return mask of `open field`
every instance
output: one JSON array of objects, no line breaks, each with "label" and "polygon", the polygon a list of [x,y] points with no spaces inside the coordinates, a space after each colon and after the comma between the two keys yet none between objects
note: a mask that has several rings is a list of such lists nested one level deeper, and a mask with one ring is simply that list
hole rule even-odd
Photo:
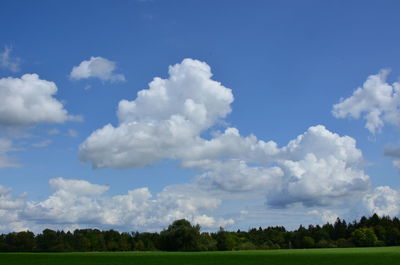
[{"label": "open field", "polygon": [[0,264],[9,265],[115,265],[129,265],[133,264],[148,265],[161,265],[166,264],[181,265],[198,265],[202,264],[213,265],[222,264],[255,265],[259,264],[278,265],[287,265],[291,264],[302,265],[322,265],[326,264],[345,265],[347,264],[374,265],[380,264],[385,265],[391,265],[400,264],[400,247],[383,247],[381,248],[362,248],[340,249],[325,249],[291,250],[251,251],[229,252],[175,253],[169,252],[124,252],[82,253],[0,253]]}]

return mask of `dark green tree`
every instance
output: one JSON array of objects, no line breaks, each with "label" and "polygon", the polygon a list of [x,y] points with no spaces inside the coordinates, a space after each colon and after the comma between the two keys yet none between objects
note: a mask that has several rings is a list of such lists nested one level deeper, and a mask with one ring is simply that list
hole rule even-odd
[{"label": "dark green tree", "polygon": [[184,219],[180,219],[182,220],[177,220],[172,223],[167,229],[162,231],[160,234],[161,248],[168,251],[200,251],[199,241],[200,242],[200,225],[192,226],[190,222]]}]

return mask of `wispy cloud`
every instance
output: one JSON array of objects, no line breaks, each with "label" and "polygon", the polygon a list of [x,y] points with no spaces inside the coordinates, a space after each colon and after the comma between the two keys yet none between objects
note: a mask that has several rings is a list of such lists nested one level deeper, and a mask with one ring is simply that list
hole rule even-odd
[{"label": "wispy cloud", "polygon": [[14,58],[11,56],[12,48],[7,46],[6,45],[3,52],[0,52],[0,66],[9,70],[13,72],[18,72],[20,69],[20,58],[16,57]]},{"label": "wispy cloud", "polygon": [[50,130],[47,132],[49,135],[56,135],[60,133],[60,131],[58,129],[54,128]]},{"label": "wispy cloud", "polygon": [[69,135],[67,136],[74,137],[78,137],[78,131],[77,131],[74,129],[68,129],[67,134]]},{"label": "wispy cloud", "polygon": [[52,140],[48,140],[50,139],[46,140],[43,140],[43,141],[31,144],[34,147],[41,148],[46,147],[52,143]]}]

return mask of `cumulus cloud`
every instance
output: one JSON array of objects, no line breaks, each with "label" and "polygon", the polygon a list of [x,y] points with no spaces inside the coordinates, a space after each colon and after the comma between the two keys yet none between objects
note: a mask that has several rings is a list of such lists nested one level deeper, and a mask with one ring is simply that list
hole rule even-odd
[{"label": "cumulus cloud", "polygon": [[0,66],[4,68],[8,69],[13,72],[18,72],[20,67],[20,59],[18,58],[12,58],[11,56],[12,48],[5,46],[4,51],[2,52],[0,52]]},{"label": "cumulus cloud", "polygon": [[[222,154],[223,160],[207,159],[184,161],[183,166],[200,168],[204,173],[195,178],[194,182],[199,186],[207,190],[216,189],[233,193],[242,192],[256,192],[264,194],[267,199],[267,204],[274,207],[285,207],[291,204],[300,203],[306,206],[329,205],[336,204],[348,199],[360,199],[370,187],[370,179],[363,171],[361,165],[363,160],[361,151],[356,148],[355,140],[347,136],[340,136],[327,130],[323,125],[312,127],[282,148],[278,148],[276,144],[269,144],[273,149],[265,148],[271,152],[263,152],[264,156],[259,156],[257,160],[251,159],[261,153],[255,148],[244,148],[240,155],[230,151]],[[241,146],[246,139],[245,137],[238,137],[235,143],[230,143],[234,146]],[[234,157],[247,156],[247,161]],[[255,161],[257,165],[252,165]]]},{"label": "cumulus cloud", "polygon": [[139,91],[137,97],[134,101],[123,100],[119,103],[118,110],[119,125],[115,127],[109,124],[91,134],[80,147],[79,156],[84,162],[91,162],[95,168],[107,167],[133,167],[144,166],[166,158],[172,159],[180,157],[182,153],[201,140],[199,134],[210,127],[219,119],[224,117],[231,111],[230,104],[233,100],[231,90],[211,79],[212,74],[209,66],[205,63],[185,58],[182,63],[169,67],[169,79],[155,78],[149,85],[149,89]]},{"label": "cumulus cloud", "polygon": [[230,160],[225,162],[217,161],[201,161],[202,163],[201,168],[207,172],[197,177],[194,181],[195,183],[204,189],[216,189],[228,192],[254,192],[258,191],[264,192],[276,185],[279,179],[283,176],[283,172],[280,167],[272,167],[250,166],[243,160]]},{"label": "cumulus cloud", "polygon": [[38,224],[81,225],[87,224],[97,226],[130,229],[160,229],[177,219],[185,218],[206,228],[213,228],[233,224],[233,220],[217,218],[207,215],[201,212],[212,210],[219,206],[220,200],[213,198],[209,198],[193,192],[189,195],[190,187],[169,186],[159,193],[153,196],[147,187],[130,190],[127,194],[111,196],[107,195],[108,186],[93,184],[83,180],[56,178],[50,180],[49,185],[55,192],[45,200],[37,202],[29,201],[26,205],[20,215],[20,219],[33,221]]},{"label": "cumulus cloud", "polygon": [[375,213],[381,216],[398,216],[400,212],[400,192],[391,188],[387,186],[378,186],[371,192],[366,195],[363,200],[365,207],[369,214]]},{"label": "cumulus cloud", "polygon": [[365,126],[371,133],[375,133],[381,130],[385,123],[391,124],[396,126],[400,126],[400,83],[396,82],[389,84],[386,80],[390,70],[384,69],[379,72],[378,74],[369,76],[363,85],[363,86],[356,89],[351,96],[345,99],[341,99],[339,103],[335,104],[332,111],[333,115],[337,118],[344,118],[349,117],[357,119],[362,118],[366,120]]},{"label": "cumulus cloud", "polygon": [[18,196],[13,196],[11,189],[0,185],[0,231],[6,231],[4,232],[15,231],[20,231],[28,229],[26,222],[20,218],[20,212],[24,209],[26,205],[25,198],[23,194]]},{"label": "cumulus cloud", "polygon": [[319,125],[311,127],[303,134],[299,136],[294,140],[290,141],[289,144],[281,149],[280,157],[277,162],[284,173],[280,181],[279,185],[275,185],[273,189],[267,195],[268,203],[274,206],[285,206],[291,203],[301,202],[305,205],[311,206],[318,205],[328,205],[355,196],[355,198],[370,188],[370,178],[365,174],[360,165],[362,161],[362,154],[360,150],[356,148],[356,143],[353,138],[346,136],[340,136],[327,130],[324,126]]},{"label": "cumulus cloud", "polygon": [[122,74],[115,73],[116,67],[117,69],[116,63],[105,58],[99,57],[91,57],[89,60],[83,61],[77,66],[74,66],[70,74],[70,78],[73,80],[77,80],[91,78],[98,78],[103,81],[118,82],[126,81],[124,75]]},{"label": "cumulus cloud", "polygon": [[0,125],[6,126],[31,125],[35,123],[48,122],[62,123],[68,120],[79,120],[81,117],[69,115],[63,104],[54,97],[57,92],[57,87],[55,83],[40,79],[37,74],[26,74],[19,78],[15,78],[9,77],[0,79]]},{"label": "cumulus cloud", "polygon": [[181,63],[170,67],[168,79],[155,78],[149,85],[149,89],[141,90],[134,101],[122,100],[119,104],[117,113],[120,123],[116,126],[109,124],[95,131],[80,145],[79,154],[81,160],[92,164],[94,168],[111,167],[118,168],[139,167],[155,163],[164,159],[176,159],[181,161],[183,167],[196,167],[202,172],[190,183],[203,190],[216,190],[227,193],[243,193],[256,192],[265,196],[269,205],[276,207],[284,207],[297,202],[307,206],[334,204],[349,199],[359,199],[362,193],[369,189],[370,181],[362,169],[362,154],[353,138],[332,133],[321,125],[310,127],[306,132],[282,147],[272,141],[263,141],[252,135],[243,137],[237,128],[231,127],[222,132],[215,131],[208,140],[201,135],[208,131],[231,111],[230,105],[234,99],[230,89],[211,79],[212,75],[210,67],[206,63],[186,58]]}]

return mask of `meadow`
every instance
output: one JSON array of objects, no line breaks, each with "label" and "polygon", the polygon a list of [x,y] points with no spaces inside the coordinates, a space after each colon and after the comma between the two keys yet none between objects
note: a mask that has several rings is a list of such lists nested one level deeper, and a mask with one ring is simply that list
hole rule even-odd
[{"label": "meadow", "polygon": [[326,265],[330,264],[341,265],[351,264],[370,265],[391,265],[400,264],[400,247],[380,247],[378,248],[358,248],[336,249],[313,249],[291,250],[246,251],[208,252],[92,252],[70,253],[0,253],[0,264],[9,265],[120,265],[131,265],[135,264],[146,265],[177,265],[181,264],[188,265],[220,265],[225,264],[236,265],[256,265],[260,264],[271,265]]}]

